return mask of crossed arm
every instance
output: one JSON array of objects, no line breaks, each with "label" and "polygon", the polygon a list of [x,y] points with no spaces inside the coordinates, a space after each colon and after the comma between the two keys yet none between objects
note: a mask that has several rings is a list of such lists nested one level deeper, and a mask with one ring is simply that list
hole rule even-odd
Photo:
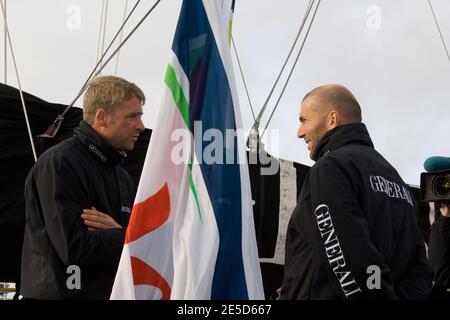
[{"label": "crossed arm", "polygon": [[91,209],[83,209],[81,216],[85,225],[88,227],[88,230],[102,230],[118,228],[122,228],[123,227],[119,224],[110,216],[97,210],[95,207],[91,207]]}]

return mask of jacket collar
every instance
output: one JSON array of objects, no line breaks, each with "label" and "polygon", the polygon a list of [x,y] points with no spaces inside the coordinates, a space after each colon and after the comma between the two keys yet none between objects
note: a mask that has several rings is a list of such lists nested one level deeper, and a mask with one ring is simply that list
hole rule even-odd
[{"label": "jacket collar", "polygon": [[91,155],[98,160],[106,164],[113,166],[119,164],[126,156],[126,152],[116,149],[99,135],[88,123],[82,120],[79,125],[79,126],[74,129],[75,135],[88,149]]},{"label": "jacket collar", "polygon": [[371,139],[366,127],[364,123],[354,123],[352,124],[342,125],[335,128],[327,132],[322,138],[319,143],[317,147],[312,154],[312,160],[317,161],[325,154],[330,151],[334,151],[340,147],[349,144],[355,144],[364,145],[372,148],[374,147]]}]

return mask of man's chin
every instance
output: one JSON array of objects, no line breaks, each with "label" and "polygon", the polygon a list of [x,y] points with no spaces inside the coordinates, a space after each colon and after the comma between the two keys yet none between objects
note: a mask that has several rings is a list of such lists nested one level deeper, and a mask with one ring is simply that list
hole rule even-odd
[{"label": "man's chin", "polygon": [[128,144],[123,147],[123,150],[126,151],[132,151],[134,148],[135,144],[133,142],[132,144]]}]

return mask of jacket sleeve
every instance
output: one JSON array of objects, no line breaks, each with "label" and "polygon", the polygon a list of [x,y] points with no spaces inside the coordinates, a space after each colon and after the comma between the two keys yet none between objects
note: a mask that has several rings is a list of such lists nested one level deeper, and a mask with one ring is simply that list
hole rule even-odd
[{"label": "jacket sleeve", "polygon": [[124,242],[125,229],[114,229],[89,231],[81,218],[82,210],[90,207],[87,185],[83,184],[72,164],[60,154],[55,154],[44,162],[35,173],[35,192],[45,226],[45,230],[53,247],[65,265],[75,264],[81,266],[97,265],[119,260]]},{"label": "jacket sleeve", "polygon": [[429,257],[431,266],[435,274],[434,280],[436,286],[444,288],[450,288],[450,218],[442,216],[439,216],[436,220],[431,229],[429,247]]},{"label": "jacket sleeve", "polygon": [[312,169],[310,177],[311,189],[311,214],[314,221],[317,237],[316,241],[317,249],[323,259],[323,263],[329,275],[329,280],[337,295],[345,299],[371,298],[397,299],[391,278],[391,271],[384,262],[383,256],[371,241],[367,220],[359,204],[355,190],[358,186],[352,186],[356,179],[351,179],[345,169],[332,158],[323,158],[317,167]]}]

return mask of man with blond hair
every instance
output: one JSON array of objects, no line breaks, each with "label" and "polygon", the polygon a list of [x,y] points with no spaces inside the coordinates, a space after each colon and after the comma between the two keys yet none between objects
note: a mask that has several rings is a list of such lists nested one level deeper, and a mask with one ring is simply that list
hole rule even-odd
[{"label": "man with blond hair", "polygon": [[86,90],[83,103],[83,120],[75,130],[74,136],[51,148],[41,155],[31,170],[25,182],[26,216],[26,223],[22,257],[21,284],[21,296],[30,299],[108,299],[111,291],[124,241],[125,232],[134,199],[136,188],[130,175],[119,165],[126,155],[125,151],[132,151],[140,133],[145,129],[142,120],[142,106],[145,102],[145,95],[136,85],[118,77],[105,76],[93,79]]}]

